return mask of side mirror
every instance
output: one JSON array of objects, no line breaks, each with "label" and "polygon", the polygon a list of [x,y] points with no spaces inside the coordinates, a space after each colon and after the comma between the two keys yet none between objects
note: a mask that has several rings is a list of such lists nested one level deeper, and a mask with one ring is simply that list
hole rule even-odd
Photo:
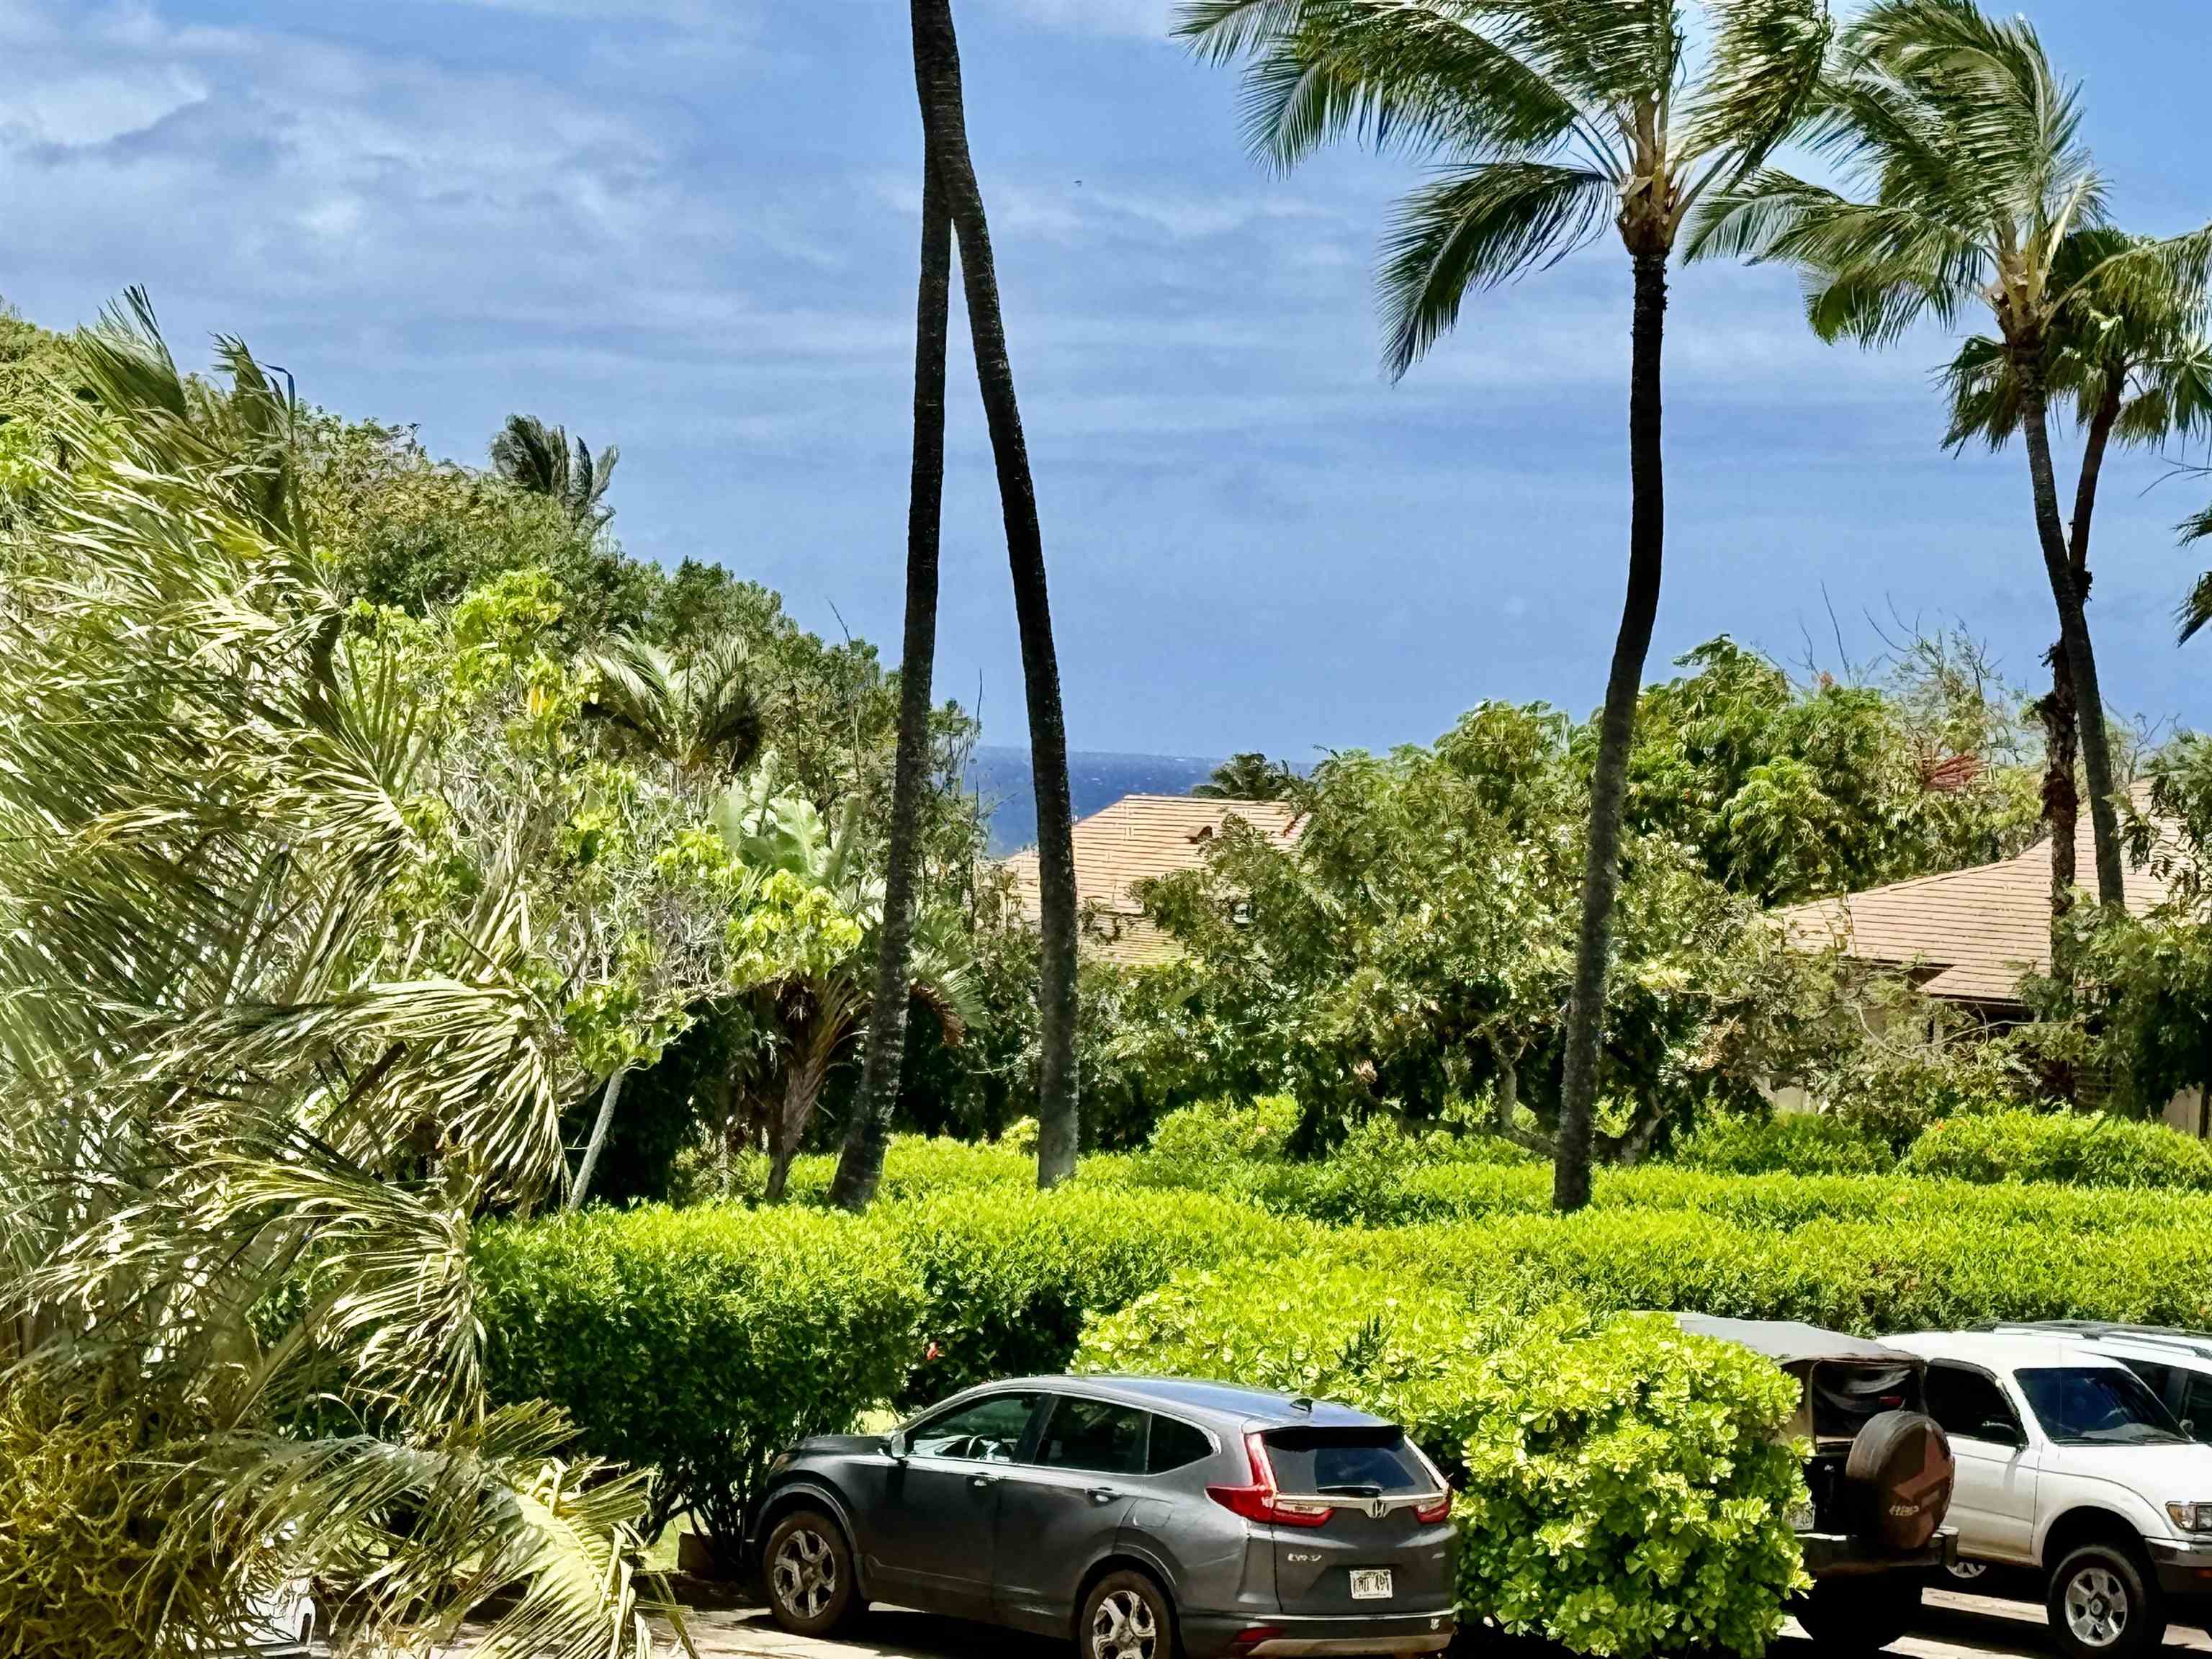
[{"label": "side mirror", "polygon": [[896,1461],[903,1462],[909,1455],[907,1437],[902,1429],[891,1432],[886,1438],[886,1449],[889,1455]]},{"label": "side mirror", "polygon": [[2009,1421],[2002,1419],[1989,1419],[1979,1425],[1972,1437],[2015,1447],[2024,1444],[2024,1437],[2018,1427]]}]

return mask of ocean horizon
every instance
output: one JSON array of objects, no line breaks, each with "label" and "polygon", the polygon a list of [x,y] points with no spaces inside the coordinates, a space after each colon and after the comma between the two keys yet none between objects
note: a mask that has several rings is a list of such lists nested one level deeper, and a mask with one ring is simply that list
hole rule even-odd
[{"label": "ocean horizon", "polygon": [[[1079,819],[1097,812],[1132,793],[1188,794],[1221,763],[1218,757],[1072,750],[1068,760],[1073,812]],[[964,774],[966,785],[978,795],[988,826],[988,849],[992,857],[1002,857],[1036,843],[1036,817],[1029,749],[983,745],[974,751]]]}]

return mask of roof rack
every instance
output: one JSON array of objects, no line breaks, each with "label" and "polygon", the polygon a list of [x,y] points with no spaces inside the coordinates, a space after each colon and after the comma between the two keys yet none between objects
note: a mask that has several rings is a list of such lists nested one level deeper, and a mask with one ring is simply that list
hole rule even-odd
[{"label": "roof rack", "polygon": [[1995,1332],[2007,1331],[2061,1334],[2090,1339],[2118,1339],[2179,1350],[2202,1358],[2212,1359],[2212,1334],[2179,1328],[2076,1319],[2063,1320],[2002,1322],[1986,1328]]}]

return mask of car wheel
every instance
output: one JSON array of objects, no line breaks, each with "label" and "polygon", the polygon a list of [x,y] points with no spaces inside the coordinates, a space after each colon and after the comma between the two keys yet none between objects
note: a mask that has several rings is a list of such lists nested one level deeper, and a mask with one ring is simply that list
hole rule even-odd
[{"label": "car wheel", "polygon": [[1094,1586],[1085,1601],[1076,1634],[1078,1659],[1172,1659],[1176,1650],[1173,1609],[1166,1594],[1156,1581],[1143,1573],[1125,1571],[1110,1573]]},{"label": "car wheel", "polygon": [[1985,1578],[1990,1571],[1988,1563],[1961,1559],[1947,1565],[1943,1570],[1949,1578],[1961,1583],[1975,1583]]},{"label": "car wheel", "polygon": [[1910,1632],[1920,1611],[1922,1584],[1906,1573],[1895,1572],[1876,1577],[1851,1576],[1816,1581],[1810,1594],[1792,1603],[1791,1610],[1817,1646],[1838,1653],[1869,1654],[1887,1647]]},{"label": "car wheel", "polygon": [[860,1607],[850,1549],[836,1521],[816,1509],[798,1509],[786,1514],[773,1528],[763,1552],[763,1578],[771,1614],[781,1629],[802,1636],[823,1636],[842,1627]]},{"label": "car wheel", "polygon": [[2064,1559],[2051,1577],[2046,1604],[2051,1629],[2062,1653],[2075,1659],[2121,1659],[2154,1650],[2163,1640],[2166,1621],[2158,1592],[2130,1550],[2100,1543],[2076,1550]]}]

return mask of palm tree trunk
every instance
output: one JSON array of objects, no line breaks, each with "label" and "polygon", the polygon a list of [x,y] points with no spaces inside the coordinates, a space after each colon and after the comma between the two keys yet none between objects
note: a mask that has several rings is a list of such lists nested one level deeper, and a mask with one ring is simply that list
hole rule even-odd
[{"label": "palm tree trunk", "polygon": [[938,605],[951,233],[942,189],[926,155],[918,306],[905,617],[900,671],[900,713],[884,897],[872,1007],[862,1079],[830,1194],[833,1204],[857,1213],[870,1206],[880,1181],[887,1131],[902,1084],[909,991],[909,963],[921,804],[928,770]]},{"label": "palm tree trunk", "polygon": [[566,1207],[572,1212],[581,1209],[613,1118],[628,1068],[619,1067],[608,1079],[581,1163],[569,1193]]},{"label": "palm tree trunk", "polygon": [[1014,389],[986,215],[967,140],[957,44],[949,0],[911,0],[917,82],[927,139],[958,239],[963,289],[980,386],[994,455],[1019,626],[1038,827],[1041,951],[1038,1182],[1054,1186],[1074,1171],[1079,1134],[1075,1033],[1077,1009],[1077,905],[1065,728],[1036,501]]},{"label": "palm tree trunk", "polygon": [[2114,908],[2124,905],[2124,891],[2109,741],[2092,644],[2084,614],[2083,598],[2059,512],[2051,449],[2042,365],[2039,359],[2021,362],[2021,422],[2028,454],[2039,536],[2060,623],[2061,642],[2073,683],[2081,751],[2089,793],[2100,903]]},{"label": "palm tree trunk", "polygon": [[1624,611],[1609,673],[1592,784],[1582,916],[1567,1030],[1555,1169],[1554,1207],[1567,1212],[1584,1207],[1590,1200],[1593,1123],[1627,766],[1642,678],[1655,622],[1661,583],[1664,538],[1662,369],[1667,281],[1666,255],[1645,251],[1636,255],[1629,426],[1632,497],[1629,577]]},{"label": "palm tree trunk", "polygon": [[[2058,923],[2070,908],[2075,880],[2079,797],[2075,780],[2079,730],[2074,681],[2063,641],[2053,645],[2045,658],[2052,672],[2051,691],[2036,705],[2046,733],[2046,762],[2043,787],[2044,817],[2051,838],[2054,964],[2058,941]],[[2101,471],[2121,409],[2124,377],[2115,375],[2087,429],[2069,542],[2070,567],[2081,597],[2086,604],[2089,589],[2087,553]]]}]

